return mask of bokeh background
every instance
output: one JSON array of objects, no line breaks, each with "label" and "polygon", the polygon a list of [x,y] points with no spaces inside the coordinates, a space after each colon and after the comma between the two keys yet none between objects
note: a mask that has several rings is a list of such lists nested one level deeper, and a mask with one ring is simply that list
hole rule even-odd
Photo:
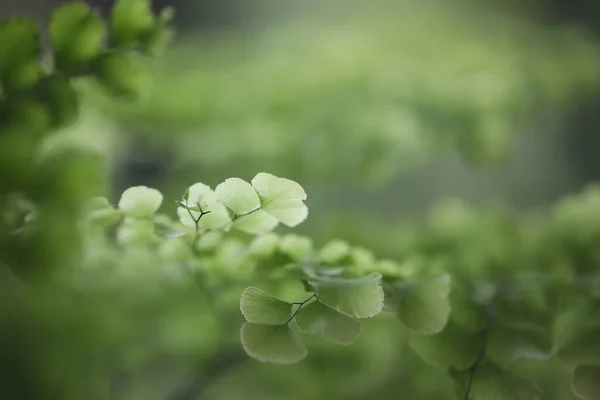
[{"label": "bokeh background", "polygon": [[[247,180],[263,170],[301,182],[308,193],[309,218],[298,230],[323,243],[335,237],[371,248],[381,257],[400,258],[408,240],[405,227],[424,223],[433,208],[454,198],[473,208],[509,209],[528,214],[542,213],[560,198],[579,191],[600,177],[599,140],[596,132],[600,117],[600,4],[594,0],[452,1],[372,1],[160,0],[154,7],[174,6],[176,37],[168,53],[153,67],[153,84],[144,98],[134,104],[108,99],[95,90],[86,93],[83,116],[74,128],[58,133],[48,144],[86,146],[106,156],[111,173],[109,192],[114,201],[126,187],[142,184],[162,189],[168,205],[196,180],[214,185],[233,175]],[[214,316],[198,305],[198,320],[191,321],[195,306],[187,304],[166,335],[178,345],[173,348],[154,348],[150,339],[140,351],[155,353],[123,371],[115,371],[109,399],[438,399],[451,397],[452,384],[443,372],[426,366],[407,349],[402,328],[393,315],[384,315],[364,324],[364,334],[354,346],[342,347],[312,339],[308,359],[297,365],[284,367],[259,363],[241,353],[237,329],[239,311],[233,306]],[[28,15],[45,25],[58,0],[24,0],[0,3],[0,16]],[[543,372],[550,389],[545,399],[571,399],[567,379]],[[108,16],[112,2],[96,0],[87,2]],[[191,297],[184,294],[173,302],[189,303]]]}]

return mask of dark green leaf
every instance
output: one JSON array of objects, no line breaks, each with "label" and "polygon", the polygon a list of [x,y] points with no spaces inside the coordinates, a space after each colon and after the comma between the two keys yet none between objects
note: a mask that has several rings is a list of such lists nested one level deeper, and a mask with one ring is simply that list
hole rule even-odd
[{"label": "dark green leaf", "polygon": [[34,22],[27,19],[15,18],[5,22],[0,25],[0,81],[4,91],[10,91],[32,86],[37,82],[41,75],[41,69],[39,63],[39,50],[40,52],[38,31]]},{"label": "dark green leaf", "polygon": [[586,400],[600,400],[600,365],[579,365],[574,370],[571,383],[572,391],[579,399]]},{"label": "dark green leaf", "polygon": [[117,47],[124,48],[132,46],[151,30],[155,22],[154,16],[152,12],[150,0],[117,0],[113,8],[110,23],[110,36],[111,44]]},{"label": "dark green leaf", "polygon": [[431,365],[439,367],[450,367],[459,370],[465,370],[473,365],[482,351],[484,346],[484,337],[482,333],[476,334],[467,331],[450,322],[446,326],[440,333],[432,335],[426,335],[413,332],[410,334],[409,341],[410,347],[426,362]]}]

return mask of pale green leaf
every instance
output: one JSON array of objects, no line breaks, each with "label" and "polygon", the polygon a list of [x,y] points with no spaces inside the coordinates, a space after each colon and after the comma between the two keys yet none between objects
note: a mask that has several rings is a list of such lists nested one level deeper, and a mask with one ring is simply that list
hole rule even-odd
[{"label": "pale green leaf", "polygon": [[579,365],[574,370],[571,382],[571,387],[574,394],[581,400],[600,400],[600,365]]},{"label": "pale green leaf", "polygon": [[348,243],[342,240],[337,239],[330,242],[323,247],[320,251],[318,255],[319,261],[329,264],[334,264],[339,263],[350,254],[351,247]]},{"label": "pale green leaf", "polygon": [[228,210],[218,199],[217,195],[208,186],[201,183],[196,183],[188,188],[183,199],[183,204],[190,208],[190,211],[184,207],[178,207],[177,212],[181,223],[190,227],[195,227],[194,219],[197,219],[200,215],[199,207],[205,212],[210,211],[210,213],[203,215],[199,222],[199,227],[209,229],[222,229],[227,228],[231,220]]},{"label": "pale green leaf", "polygon": [[255,323],[273,325],[281,325],[286,323],[290,319],[292,308],[292,304],[278,299],[272,296],[258,288],[254,287],[248,287],[242,294],[240,302],[240,309],[245,318],[248,322]]},{"label": "pale green leaf", "polygon": [[376,263],[375,257],[372,252],[364,248],[360,247],[354,247],[351,251],[351,255],[352,261],[357,267],[366,269],[371,268]]},{"label": "pale green leaf", "polygon": [[[531,382],[517,376],[507,371],[488,361],[484,361],[478,367],[473,379],[469,399],[472,400],[542,400],[542,394],[538,387]],[[459,399],[466,398],[465,394],[470,374],[469,371],[462,371],[450,370],[451,375],[455,381],[457,388],[456,392]]]},{"label": "pale green leaf", "polygon": [[244,349],[248,355],[260,361],[281,364],[292,364],[300,361],[306,356],[307,351],[305,346],[288,324],[282,325],[268,325],[249,323],[247,322],[241,327],[240,338]]},{"label": "pale green leaf", "polygon": [[220,184],[215,188],[215,192],[221,202],[237,215],[248,213],[259,208],[261,204],[259,197],[254,188],[247,182],[239,178],[229,178]]},{"label": "pale green leaf", "polygon": [[451,286],[450,276],[447,273],[440,276],[400,287],[395,287],[390,293],[390,297],[391,304],[403,324],[413,331],[425,334],[434,334],[440,332],[446,325],[449,319],[451,312],[449,297]]},{"label": "pale green leaf", "polygon": [[342,314],[322,303],[318,301],[304,305],[297,314],[295,318],[296,323],[301,330],[307,333],[315,333],[320,331],[323,337],[330,341],[345,345],[348,345],[355,342],[361,334],[362,328],[359,322],[349,316]]},{"label": "pale green leaf", "polygon": [[438,367],[449,367],[461,370],[467,369],[475,363],[484,346],[484,338],[482,334],[474,334],[464,330],[450,322],[440,333],[432,335],[428,335],[412,332],[410,333],[409,342],[410,347],[428,364]]},{"label": "pale green leaf", "polygon": [[125,212],[126,215],[133,218],[150,218],[157,212],[161,205],[163,200],[163,196],[161,192],[155,189],[144,186],[137,186],[126,189],[121,196],[118,207]]},{"label": "pale green leaf", "polygon": [[203,251],[211,250],[216,248],[220,244],[222,240],[222,233],[218,231],[210,231],[212,232],[207,232],[203,234],[198,238],[197,245],[198,250]]},{"label": "pale green leaf", "polygon": [[266,258],[271,256],[277,251],[279,242],[280,240],[279,236],[273,233],[269,233],[255,237],[250,243],[248,247],[248,255],[253,256],[260,258]]},{"label": "pale green leaf", "polygon": [[118,242],[124,245],[149,245],[154,244],[158,241],[158,237],[155,233],[152,221],[136,219],[126,218],[117,229],[117,238]]},{"label": "pale green leaf", "polygon": [[277,177],[273,175],[265,173],[259,173],[252,179],[252,184],[260,198],[261,204],[261,208],[276,218],[285,225],[293,227],[305,220],[308,215],[308,209],[303,202],[306,198],[306,194],[303,188],[297,183],[291,180]]},{"label": "pale green leaf", "polygon": [[384,295],[381,285],[381,275],[373,273],[357,278],[335,278],[323,277],[310,283],[317,289],[318,300],[346,315],[357,318],[365,318],[372,317],[380,313],[383,307]]},{"label": "pale green leaf", "polygon": [[181,238],[171,238],[161,242],[158,250],[161,258],[166,261],[184,261],[190,259],[192,256],[192,252],[189,245]]},{"label": "pale green leaf", "polygon": [[250,214],[239,217],[233,222],[232,227],[235,229],[252,234],[261,234],[270,232],[279,224],[278,220],[274,217],[262,210],[257,210]]},{"label": "pale green leaf", "polygon": [[313,247],[312,239],[294,234],[288,234],[283,236],[279,244],[279,248],[282,253],[288,256],[297,261],[300,261],[305,259],[311,254]]}]

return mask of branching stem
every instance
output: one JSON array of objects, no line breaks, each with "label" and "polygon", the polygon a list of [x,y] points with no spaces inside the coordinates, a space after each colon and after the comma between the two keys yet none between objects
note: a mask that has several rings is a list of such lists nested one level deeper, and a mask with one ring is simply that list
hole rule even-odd
[{"label": "branching stem", "polygon": [[469,376],[467,382],[467,386],[465,394],[463,400],[469,400],[472,387],[474,379],[481,362],[485,359],[488,336],[493,322],[494,317],[493,312],[493,307],[491,303],[489,303],[486,309],[486,318],[485,325],[482,332],[483,336],[483,344],[481,349],[476,360],[472,366],[469,371]]},{"label": "branching stem", "polygon": [[291,304],[296,305],[298,305],[298,307],[291,316],[286,323],[286,324],[291,322],[302,308],[307,303],[314,298],[317,298],[317,294],[315,293],[312,294],[312,295],[303,301],[301,302],[295,302]]}]

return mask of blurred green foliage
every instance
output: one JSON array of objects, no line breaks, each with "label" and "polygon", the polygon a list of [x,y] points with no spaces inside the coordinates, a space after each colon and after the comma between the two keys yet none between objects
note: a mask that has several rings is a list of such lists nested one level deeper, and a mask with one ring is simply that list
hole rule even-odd
[{"label": "blurred green foliage", "polygon": [[[107,25],[80,2],[57,9],[49,25],[53,57],[41,59],[37,27],[28,20],[14,19],[0,25],[0,297],[0,367],[3,399],[335,399],[394,398],[549,399],[598,399],[597,379],[600,362],[600,258],[595,244],[600,240],[600,189],[592,188],[562,200],[549,212],[529,217],[506,210],[476,210],[459,201],[442,202],[423,220],[371,224],[367,215],[342,215],[340,221],[320,217],[307,229],[313,239],[288,233],[267,233],[280,223],[293,228],[307,217],[306,192],[291,181],[272,179],[249,183],[231,178],[212,190],[199,183],[182,193],[182,183],[264,170],[329,184],[333,179],[380,183],[454,145],[473,162],[499,161],[508,151],[512,139],[545,111],[564,112],[577,92],[598,88],[598,47],[577,31],[559,32],[481,15],[478,28],[468,28],[452,15],[420,13],[356,20],[356,24],[311,26],[310,33],[297,24],[241,39],[181,43],[170,52],[148,96],[132,103],[150,83],[149,57],[158,54],[169,36],[170,10],[154,16],[146,0],[119,0]],[[106,199],[108,174],[120,159],[138,155],[137,139],[168,150],[176,159],[159,190],[138,186],[127,189],[115,207]],[[283,366],[256,362],[241,350],[257,359],[299,364]],[[97,83],[113,96],[110,102],[96,91]],[[303,345],[295,339],[296,328],[305,332]],[[295,324],[285,318],[296,309]],[[114,94],[130,103],[116,102]]]}]

